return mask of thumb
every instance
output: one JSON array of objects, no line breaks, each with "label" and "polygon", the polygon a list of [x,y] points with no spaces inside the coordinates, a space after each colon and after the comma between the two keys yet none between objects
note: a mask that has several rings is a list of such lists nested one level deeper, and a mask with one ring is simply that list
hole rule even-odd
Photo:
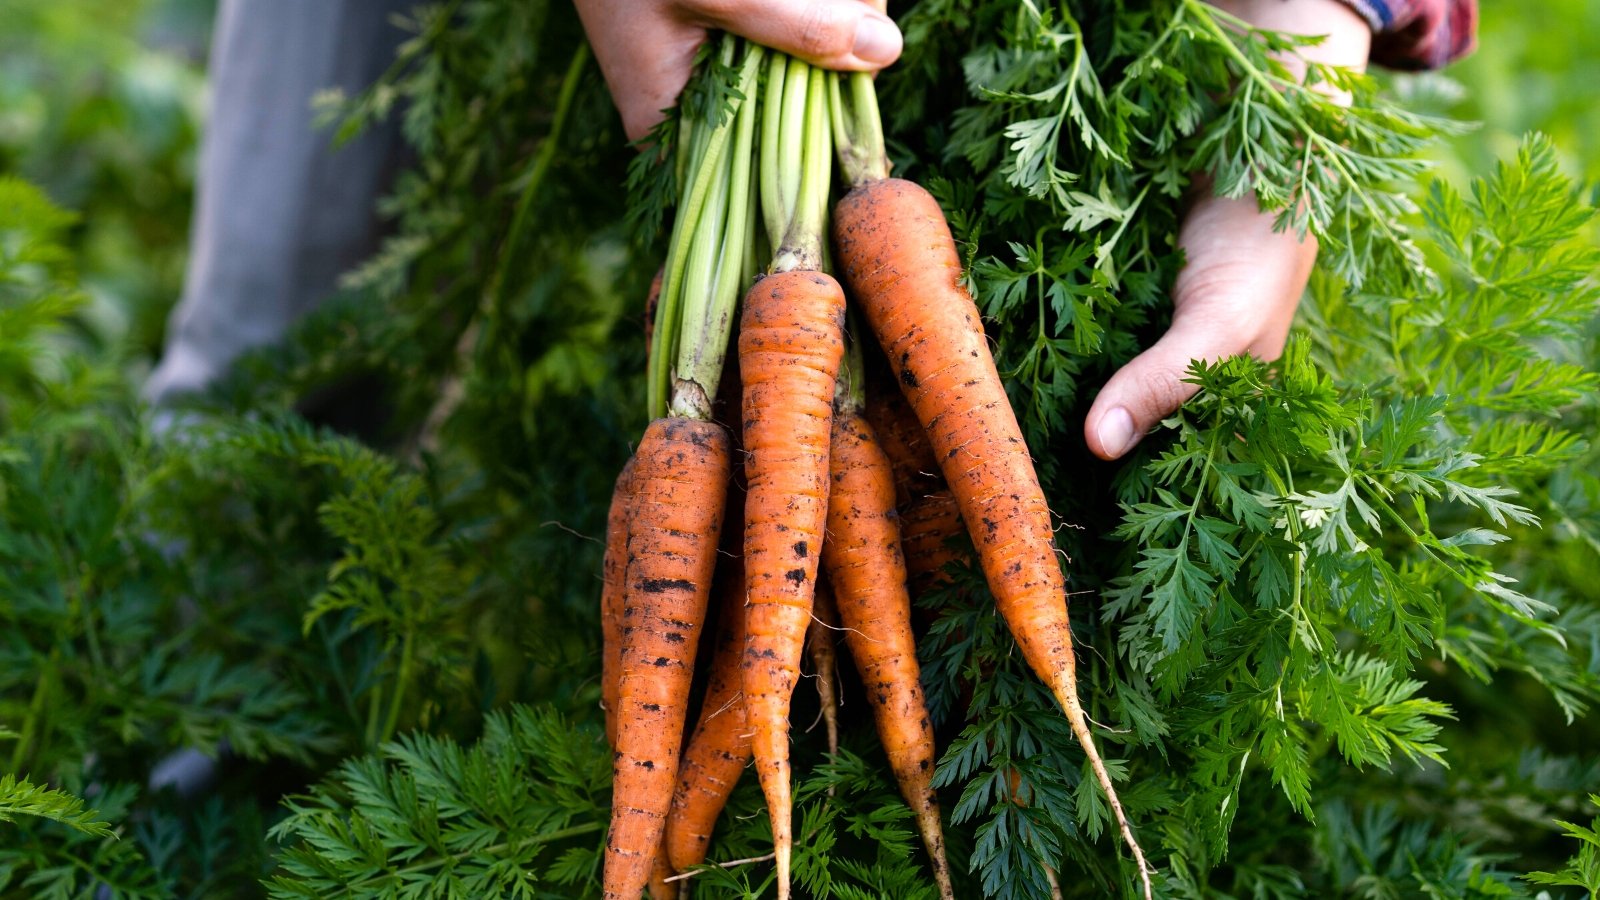
[{"label": "thumb", "polygon": [[1126,453],[1165,417],[1171,414],[1195,393],[1198,386],[1184,382],[1192,360],[1212,361],[1245,352],[1250,340],[1243,332],[1196,309],[1178,308],[1170,330],[1155,344],[1117,371],[1100,391],[1085,420],[1085,436],[1090,450],[1102,459],[1113,460]]},{"label": "thumb", "polygon": [[853,71],[874,71],[895,62],[902,50],[902,36],[896,25],[872,3],[851,0],[688,0],[684,6],[705,25],[721,28],[777,50],[786,52],[824,68]]}]

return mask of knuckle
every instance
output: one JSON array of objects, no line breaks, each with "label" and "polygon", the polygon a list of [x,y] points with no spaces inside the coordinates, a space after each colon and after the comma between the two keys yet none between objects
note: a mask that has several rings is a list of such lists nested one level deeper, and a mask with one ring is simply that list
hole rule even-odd
[{"label": "knuckle", "polygon": [[1173,295],[1175,302],[1185,305],[1211,305],[1230,301],[1234,298],[1259,293],[1260,270],[1246,261],[1211,264],[1203,268],[1189,268],[1181,272],[1173,287]]},{"label": "knuckle", "polygon": [[1196,391],[1196,386],[1183,381],[1188,369],[1176,369],[1163,366],[1152,368],[1140,373],[1137,380],[1139,391],[1146,407],[1143,411],[1150,420],[1163,418],[1189,398]]}]

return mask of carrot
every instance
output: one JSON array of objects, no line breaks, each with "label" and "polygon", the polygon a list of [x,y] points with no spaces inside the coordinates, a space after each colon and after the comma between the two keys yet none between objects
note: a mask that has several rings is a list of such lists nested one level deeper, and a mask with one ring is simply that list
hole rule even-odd
[{"label": "carrot", "polygon": [[[760,166],[761,204],[775,253],[770,273],[746,294],[738,341],[739,369],[744,382],[742,417],[747,482],[744,553],[747,599],[747,633],[742,679],[756,768],[771,819],[779,900],[789,900],[793,833],[789,751],[789,711],[811,615],[827,510],[829,441],[835,383],[843,351],[844,294],[837,281],[821,271],[832,155],[825,72],[774,53],[761,132],[778,134],[777,142],[763,140]],[[775,165],[788,156],[795,166]]]},{"label": "carrot", "polygon": [[1078,696],[1072,638],[1065,601],[1065,583],[1054,545],[1050,511],[988,347],[976,307],[960,280],[961,260],[938,203],[924,189],[902,179],[867,179],[861,181],[835,206],[834,233],[841,273],[884,349],[906,397],[925,429],[972,538],[996,604],[1031,668],[1052,689],[1109,802],[1122,835],[1136,861],[1146,898],[1151,895],[1150,872],[1096,745]]},{"label": "carrot", "polygon": [[864,413],[893,469],[897,508],[904,510],[924,496],[942,487],[943,479],[925,432],[899,391],[885,380],[881,390],[876,383],[869,384]]},{"label": "carrot", "polygon": [[697,726],[684,752],[666,830],[665,855],[675,871],[682,872],[704,861],[712,830],[752,753],[742,690],[740,662],[746,638],[743,565],[734,558],[718,573],[721,608],[708,685]]},{"label": "carrot", "polygon": [[947,579],[946,566],[963,558],[962,551],[951,544],[951,539],[966,532],[957,503],[947,487],[919,498],[901,512],[901,538],[909,585],[915,595]]},{"label": "carrot", "polygon": [[602,577],[601,618],[603,644],[602,661],[602,701],[608,745],[616,747],[616,719],[620,683],[621,625],[623,609],[624,575],[627,559],[627,544],[633,492],[632,476],[636,457],[630,457],[617,477],[608,514]]},{"label": "carrot", "polygon": [[647,409],[653,417],[636,456],[625,574],[611,825],[605,853],[604,894],[612,900],[636,900],[648,886],[656,898],[674,893],[662,840],[675,786],[696,652],[715,564],[731,470],[728,430],[713,421],[714,405],[754,228],[752,194],[755,105],[742,102],[755,88],[765,50],[726,34],[717,52],[723,65],[735,65],[739,81],[717,122],[689,116],[680,121],[678,137],[687,152],[679,202],[648,343]]},{"label": "carrot", "polygon": [[837,755],[839,730],[838,719],[839,695],[837,680],[837,656],[833,632],[839,627],[839,616],[826,580],[817,584],[812,620],[808,629],[807,642],[816,676],[821,713],[827,733],[829,754]]},{"label": "carrot", "polygon": [[911,625],[911,607],[901,549],[891,466],[867,421],[847,404],[836,411],[832,432],[827,540],[822,549],[822,562],[834,591],[846,639],[868,695],[880,739],[901,792],[915,814],[942,898],[954,897],[945,855],[938,802],[932,784],[935,760],[934,738],[922,690]]},{"label": "carrot", "polygon": [[714,567],[730,465],[727,433],[718,425],[704,420],[669,418],[652,421],[640,443],[633,472],[634,505],[627,545],[611,826],[605,853],[604,894],[612,900],[637,900],[648,884],[661,843],[675,782],[694,660]]},{"label": "carrot", "polygon": [[647,888],[648,896],[653,900],[676,900],[679,891],[677,883],[669,880],[674,874],[667,859],[664,851],[658,851],[654,857],[651,875]]},{"label": "carrot", "polygon": [[789,710],[811,612],[827,508],[829,441],[834,383],[842,354],[843,293],[836,281],[820,272],[802,270],[771,275],[759,282],[746,297],[739,338],[739,366],[744,381],[743,426],[747,483],[744,548],[747,598],[747,634],[742,677],[756,765],[772,822],[780,898],[787,898],[792,847],[792,805],[789,756]]}]

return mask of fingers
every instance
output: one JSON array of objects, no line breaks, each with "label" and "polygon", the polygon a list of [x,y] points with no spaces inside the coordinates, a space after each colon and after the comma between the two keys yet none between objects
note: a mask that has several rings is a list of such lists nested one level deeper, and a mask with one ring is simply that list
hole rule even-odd
[{"label": "fingers", "polygon": [[1151,429],[1193,395],[1197,386],[1184,383],[1192,359],[1214,360],[1246,352],[1249,338],[1230,323],[1197,311],[1186,315],[1179,309],[1169,330],[1157,343],[1116,372],[1097,397],[1085,422],[1085,435],[1090,450],[1102,459],[1116,459],[1128,451]]},{"label": "fingers", "polygon": [[630,142],[642,137],[663,118],[663,111],[674,105],[690,74],[695,53],[705,36],[705,30],[685,19],[671,4],[633,0],[577,0],[576,6]]},{"label": "fingers", "polygon": [[694,56],[709,28],[720,28],[831,69],[872,71],[892,63],[901,53],[902,39],[897,26],[882,12],[882,0],[577,0],[577,8],[630,141],[640,139],[663,118],[664,110],[673,106],[690,75]]},{"label": "fingers", "polygon": [[686,12],[707,27],[721,28],[825,68],[850,71],[874,71],[895,62],[902,50],[902,37],[898,29],[876,3],[859,0],[683,0]]},{"label": "fingers", "polygon": [[1091,451],[1105,460],[1120,457],[1192,395],[1197,387],[1183,382],[1192,360],[1214,361],[1246,352],[1268,361],[1280,355],[1316,256],[1316,241],[1272,230],[1273,216],[1257,211],[1253,198],[1230,199],[1205,196],[1187,214],[1179,239],[1188,261],[1173,286],[1174,314],[1170,329],[1157,343],[1113,375],[1096,399],[1085,421],[1085,437]]}]

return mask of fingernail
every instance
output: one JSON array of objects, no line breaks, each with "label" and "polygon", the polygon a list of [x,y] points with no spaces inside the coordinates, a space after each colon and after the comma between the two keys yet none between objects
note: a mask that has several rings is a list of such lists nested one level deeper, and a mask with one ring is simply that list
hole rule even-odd
[{"label": "fingernail", "polygon": [[898,58],[902,48],[902,37],[898,28],[887,18],[865,14],[858,22],[853,49],[853,55],[869,65],[887,66]]},{"label": "fingernail", "polygon": [[1108,455],[1114,457],[1121,456],[1137,441],[1133,421],[1130,414],[1125,408],[1115,407],[1103,416],[1097,432],[1103,451]]}]

